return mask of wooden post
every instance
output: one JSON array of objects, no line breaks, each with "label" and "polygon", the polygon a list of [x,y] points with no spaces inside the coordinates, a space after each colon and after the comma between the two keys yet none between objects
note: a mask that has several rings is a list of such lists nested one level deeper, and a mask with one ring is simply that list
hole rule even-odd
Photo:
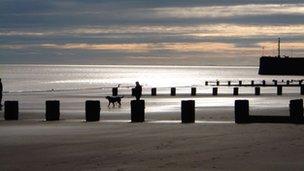
[{"label": "wooden post", "polygon": [[262,82],[263,87],[264,86],[266,85],[266,81],[264,79]]},{"label": "wooden post", "polygon": [[209,85],[208,84],[208,81],[205,81],[205,86]]},{"label": "wooden post", "polygon": [[132,100],[131,103],[131,122],[144,122],[145,120],[145,101],[143,100]]},{"label": "wooden post", "polygon": [[19,106],[18,101],[5,101],[4,104],[4,119],[7,120],[18,120],[19,112]]},{"label": "wooden post", "polygon": [[251,81],[251,86],[254,86],[254,80]]},{"label": "wooden post", "polygon": [[283,90],[281,85],[278,85],[277,88],[277,95],[282,95]]},{"label": "wooden post", "polygon": [[176,94],[176,89],[177,88],[173,87],[171,89],[171,96],[175,96]]},{"label": "wooden post", "polygon": [[192,87],[191,90],[191,95],[194,96],[196,95],[196,87]]},{"label": "wooden post", "polygon": [[290,112],[290,121],[294,123],[298,123],[303,122],[303,99],[297,99],[295,100],[290,100],[289,108]]},{"label": "wooden post", "polygon": [[219,86],[220,85],[220,81],[216,81],[216,85]]},{"label": "wooden post", "polygon": [[118,87],[114,87],[113,89],[112,87],[112,94],[113,96],[117,96],[118,94]]},{"label": "wooden post", "polygon": [[85,112],[86,110],[86,120],[87,122],[98,121],[100,120],[100,109],[101,111],[100,105],[100,101],[96,101],[90,100],[88,101],[86,101]]},{"label": "wooden post", "polygon": [[301,95],[304,95],[304,85],[301,85],[300,87],[301,91],[300,89]]},{"label": "wooden post", "polygon": [[242,81],[239,81],[239,86],[242,86]]},{"label": "wooden post", "polygon": [[46,101],[46,110],[45,117],[46,121],[52,121],[59,120],[60,118],[60,101],[56,100],[52,100],[54,101]]},{"label": "wooden post", "polygon": [[231,81],[228,81],[228,86],[231,86]]},{"label": "wooden post", "polygon": [[233,90],[233,95],[238,95],[239,93],[239,88],[238,87],[234,87]]},{"label": "wooden post", "polygon": [[290,85],[290,80],[287,80],[286,83],[286,85]]},{"label": "wooden post", "polygon": [[249,101],[247,100],[236,100],[235,103],[235,123],[248,123],[249,121]]},{"label": "wooden post", "polygon": [[135,96],[136,93],[135,90],[136,92],[135,88],[132,88],[131,91],[131,95],[134,96]]},{"label": "wooden post", "polygon": [[260,87],[255,87],[255,95],[260,95]]},{"label": "wooden post", "polygon": [[195,121],[195,101],[193,100],[183,100],[181,104],[181,122],[184,123],[194,123]]},{"label": "wooden post", "polygon": [[156,96],[157,94],[157,89],[156,88],[152,88],[151,90],[151,94],[152,96]]},{"label": "wooden post", "polygon": [[216,96],[218,93],[218,88],[216,87],[214,87],[212,93],[212,95]]}]

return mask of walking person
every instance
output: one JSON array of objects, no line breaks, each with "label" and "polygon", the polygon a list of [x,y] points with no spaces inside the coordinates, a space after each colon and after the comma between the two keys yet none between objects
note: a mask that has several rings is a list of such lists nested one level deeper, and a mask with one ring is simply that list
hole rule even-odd
[{"label": "walking person", "polygon": [[137,80],[136,85],[134,89],[134,95],[136,99],[136,100],[140,100],[140,98],[142,94],[142,87],[139,83]]}]

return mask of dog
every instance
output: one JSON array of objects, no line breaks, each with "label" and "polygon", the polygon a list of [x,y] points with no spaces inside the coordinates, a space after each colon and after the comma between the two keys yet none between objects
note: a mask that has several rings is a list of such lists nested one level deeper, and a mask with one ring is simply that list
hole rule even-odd
[{"label": "dog", "polygon": [[115,103],[118,103],[119,107],[121,106],[121,99],[125,96],[108,96],[104,97],[108,100],[108,106],[109,108],[111,103],[113,106],[114,107],[115,107]]}]

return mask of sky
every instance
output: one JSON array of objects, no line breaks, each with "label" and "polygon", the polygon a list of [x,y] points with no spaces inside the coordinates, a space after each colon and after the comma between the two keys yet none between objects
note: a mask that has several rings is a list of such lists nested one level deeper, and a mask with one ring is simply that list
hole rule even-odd
[{"label": "sky", "polygon": [[304,56],[304,0],[179,0],[76,0],[72,1],[66,0],[0,0],[0,64],[115,64],[138,65],[142,64],[155,65],[258,65],[258,60],[261,55],[277,55],[277,37],[281,38],[282,54],[290,56]]}]

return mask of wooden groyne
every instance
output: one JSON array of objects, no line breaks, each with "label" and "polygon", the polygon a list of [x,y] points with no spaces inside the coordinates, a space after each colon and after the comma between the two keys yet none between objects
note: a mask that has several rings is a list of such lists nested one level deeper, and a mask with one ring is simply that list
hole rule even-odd
[{"label": "wooden groyne", "polygon": [[205,81],[205,86],[229,86],[248,87],[254,87],[258,86],[263,87],[275,87],[279,85],[283,86],[284,87],[298,87],[303,85],[303,80],[288,80],[280,81],[280,82],[277,80],[257,80],[245,81],[241,80],[237,81],[230,81],[232,80],[226,81],[220,81],[216,80],[218,81]]},{"label": "wooden groyne", "polygon": [[[210,95],[214,96],[223,95],[229,95],[229,94],[233,96],[242,95],[241,91],[240,93],[240,88],[244,86],[228,86],[231,87],[231,93],[218,93],[220,92],[219,90],[224,86],[212,86],[212,88],[210,92]],[[299,91],[298,91],[300,95],[304,95],[304,85],[298,86],[289,86],[277,85],[275,86],[270,86],[276,89],[276,93],[271,93],[274,94],[279,95],[283,95],[284,91],[283,92],[284,88],[289,87],[298,87],[299,89]],[[200,93],[196,87],[191,87],[190,86],[188,95],[193,96],[208,96],[208,93]],[[262,95],[267,93],[262,93],[262,89],[268,86],[249,86],[253,88],[252,95]],[[167,95],[174,96],[181,95],[187,95],[187,93],[178,93],[176,87],[171,87]],[[151,88],[151,94],[142,94],[145,96],[150,96],[148,95],[155,96],[165,95],[167,94],[161,94],[157,93],[157,88],[153,87],[155,88]],[[134,96],[134,89],[131,90],[131,95]],[[247,94],[243,94],[245,95],[249,95],[248,92]],[[118,96],[118,94],[113,95],[116,96]],[[118,89],[115,90],[118,92]]]},{"label": "wooden groyne", "polygon": [[241,124],[246,123],[289,123],[302,124],[304,123],[303,110],[303,99],[293,99],[295,100],[290,100],[289,107],[289,116],[284,116],[264,115],[250,115],[250,111],[249,102],[248,100],[236,100],[235,103],[235,123]]},{"label": "wooden groyne", "polygon": [[[304,123],[303,110],[303,99],[296,99],[290,100],[289,105],[289,116],[265,116],[250,115],[250,105],[249,100],[243,99],[245,100],[235,100],[234,107],[234,112],[235,123],[239,124],[250,123],[289,123],[302,124]],[[86,122],[95,122],[100,120],[101,108],[100,101],[96,100],[87,100],[85,103],[85,118]],[[131,107],[130,114],[131,122],[135,123],[140,122],[145,122],[145,100],[132,100],[130,103]],[[195,100],[181,100],[181,123],[195,123]],[[46,110],[45,121],[58,121],[60,118],[60,101],[56,100],[51,101],[46,101]],[[4,118],[6,120],[18,120],[19,116],[19,101],[5,101]]]}]

